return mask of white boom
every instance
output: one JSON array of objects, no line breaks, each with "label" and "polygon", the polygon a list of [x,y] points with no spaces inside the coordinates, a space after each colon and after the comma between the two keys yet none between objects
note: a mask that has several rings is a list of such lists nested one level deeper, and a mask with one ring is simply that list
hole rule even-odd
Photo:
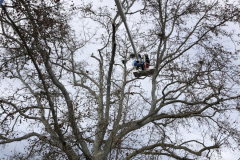
[{"label": "white boom", "polygon": [[120,0],[115,0],[116,6],[117,4],[118,11],[122,19],[122,21],[123,21],[129,37],[131,44],[133,48],[134,53],[137,60],[138,60],[138,57],[135,45],[134,44],[131,33],[127,24],[125,14],[124,14],[122,6]]}]

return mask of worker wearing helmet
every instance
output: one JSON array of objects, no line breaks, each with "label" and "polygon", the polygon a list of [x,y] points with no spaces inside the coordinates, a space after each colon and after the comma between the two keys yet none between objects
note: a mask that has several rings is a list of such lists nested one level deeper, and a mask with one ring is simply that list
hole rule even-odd
[{"label": "worker wearing helmet", "polygon": [[145,54],[145,67],[148,68],[149,68],[150,61],[148,56],[149,55]]}]

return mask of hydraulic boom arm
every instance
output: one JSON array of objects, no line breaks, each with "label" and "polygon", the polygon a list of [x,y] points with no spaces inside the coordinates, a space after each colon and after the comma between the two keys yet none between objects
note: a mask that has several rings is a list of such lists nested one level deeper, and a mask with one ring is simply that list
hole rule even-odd
[{"label": "hydraulic boom arm", "polygon": [[118,11],[122,19],[122,21],[123,21],[129,37],[131,44],[133,48],[134,53],[137,60],[138,60],[138,57],[135,45],[134,45],[131,33],[127,24],[125,14],[124,14],[122,6],[120,0],[115,0],[116,6],[117,4]]}]

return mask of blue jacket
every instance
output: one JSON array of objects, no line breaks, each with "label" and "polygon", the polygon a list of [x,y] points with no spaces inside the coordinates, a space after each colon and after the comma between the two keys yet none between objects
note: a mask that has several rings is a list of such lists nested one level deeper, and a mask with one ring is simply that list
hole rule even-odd
[{"label": "blue jacket", "polygon": [[145,63],[143,62],[145,61],[140,61],[140,63],[137,63],[135,59],[134,62],[134,66],[136,66],[142,63],[141,62],[142,62],[143,65]]}]

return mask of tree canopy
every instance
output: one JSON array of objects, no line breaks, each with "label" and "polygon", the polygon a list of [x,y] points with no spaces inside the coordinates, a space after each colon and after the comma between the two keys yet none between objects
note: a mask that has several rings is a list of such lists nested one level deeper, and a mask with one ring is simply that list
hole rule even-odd
[{"label": "tree canopy", "polygon": [[[25,152],[9,155],[15,159],[31,159],[38,156],[44,159],[67,159],[71,160],[84,159],[90,160],[123,159],[176,159],[180,160],[207,159],[219,159],[224,150],[235,150],[240,148],[240,122],[238,118],[240,109],[240,85],[239,44],[240,4],[234,1],[168,0],[121,0],[139,55],[148,54],[150,58],[150,64],[156,68],[152,76],[145,76],[137,78],[133,76],[133,69],[129,55],[133,52],[132,48],[116,6],[95,2],[81,1],[79,5],[63,0],[5,0],[1,7],[0,26],[0,83],[1,87],[0,104],[0,144],[5,145],[20,141],[26,142]],[[127,63],[122,63],[122,59]]]}]

